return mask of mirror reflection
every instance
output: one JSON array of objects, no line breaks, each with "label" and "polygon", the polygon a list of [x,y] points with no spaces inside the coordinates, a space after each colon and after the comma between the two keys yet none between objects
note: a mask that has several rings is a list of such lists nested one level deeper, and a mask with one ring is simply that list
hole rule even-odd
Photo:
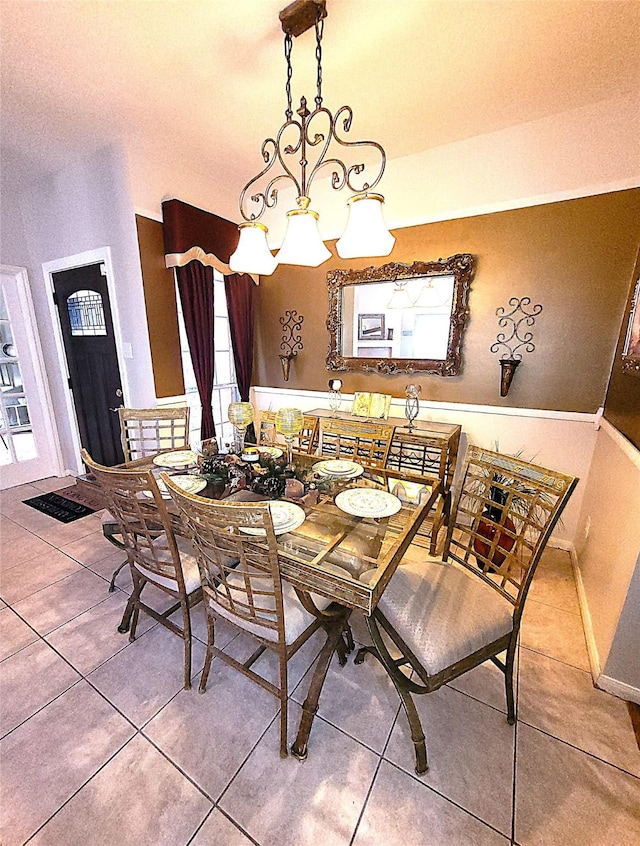
[{"label": "mirror reflection", "polygon": [[328,370],[360,370],[384,373],[427,373],[448,376],[457,375],[461,370],[461,345],[468,312],[468,297],[475,260],[470,254],[459,254],[446,259],[429,262],[415,262],[410,265],[395,263],[359,270],[336,270],[328,272],[329,308],[327,323],[329,334],[329,349],[326,365]]},{"label": "mirror reflection", "polygon": [[348,285],[342,291],[343,355],[349,357],[376,358],[446,359],[454,288],[454,276],[420,277],[392,282],[374,283],[366,286]]}]

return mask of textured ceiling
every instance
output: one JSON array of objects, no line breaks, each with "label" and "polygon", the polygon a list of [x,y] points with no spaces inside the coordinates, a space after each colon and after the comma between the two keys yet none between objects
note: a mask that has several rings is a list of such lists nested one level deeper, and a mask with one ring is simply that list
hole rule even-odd
[{"label": "textured ceiling", "polygon": [[[260,169],[260,142],[276,131],[283,118],[285,68],[278,14],[283,0],[95,0],[91,2],[0,0],[3,144],[53,170],[78,154],[112,141],[145,153],[147,169],[169,154],[191,163],[195,172],[214,174],[222,186],[236,194],[246,179]],[[640,83],[640,2],[581,0],[463,0],[329,0],[324,41],[324,104],[333,110],[348,102],[354,109],[353,137],[378,139],[390,159],[638,91]],[[310,31],[294,41],[294,98],[315,96],[314,40]]]}]

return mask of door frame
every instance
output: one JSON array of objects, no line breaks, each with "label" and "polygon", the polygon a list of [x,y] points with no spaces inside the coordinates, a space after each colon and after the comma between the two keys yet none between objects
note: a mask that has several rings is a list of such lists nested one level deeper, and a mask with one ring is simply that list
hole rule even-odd
[{"label": "door frame", "polygon": [[69,388],[69,372],[58,309],[54,301],[54,286],[53,273],[75,269],[96,264],[103,264],[111,310],[118,365],[120,372],[123,395],[122,401],[125,406],[130,405],[130,393],[127,370],[123,353],[123,345],[121,327],[110,247],[104,247],[44,263],[42,267],[47,295],[50,316],[58,359],[58,366],[62,381],[67,412],[77,465],[74,472],[83,473],[84,469],[80,456],[82,448],[78,423],[71,388]]},{"label": "door frame", "polygon": [[64,466],[54,407],[50,390],[35,312],[27,268],[8,265],[0,265],[2,273],[9,276],[13,275],[21,307],[21,312],[24,319],[29,349],[28,354],[33,365],[34,388],[38,396],[38,402],[45,411],[43,426],[51,447],[52,471],[59,477],[63,475]]}]

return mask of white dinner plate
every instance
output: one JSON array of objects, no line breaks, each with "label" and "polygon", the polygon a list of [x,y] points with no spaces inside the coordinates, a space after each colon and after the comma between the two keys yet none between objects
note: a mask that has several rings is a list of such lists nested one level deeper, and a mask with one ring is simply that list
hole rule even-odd
[{"label": "white dinner plate", "polygon": [[[205,479],[190,475],[175,475],[171,477],[174,483],[183,490],[189,493],[197,493],[205,488],[208,482]],[[170,499],[171,496],[162,479],[156,479],[157,484],[163,499]],[[143,491],[148,498],[152,496],[151,491]]]},{"label": "white dinner plate", "polygon": [[331,476],[340,479],[351,479],[356,478],[364,472],[364,467],[359,463],[349,460],[333,459],[335,460],[325,460],[317,462],[313,466],[314,471],[324,476]]},{"label": "white dinner plate", "polygon": [[259,452],[265,453],[275,459],[280,458],[283,454],[283,450],[277,447],[259,445],[257,448]]},{"label": "white dinner plate", "polygon": [[402,508],[402,503],[396,496],[383,490],[368,488],[351,488],[338,494],[335,499],[336,505],[343,511],[348,514],[361,517],[378,518],[390,516],[398,512]]},{"label": "white dinner plate", "polygon": [[154,464],[161,467],[174,468],[172,469],[186,467],[196,463],[197,458],[197,454],[191,450],[180,450],[159,454],[152,459]]},{"label": "white dinner plate", "polygon": [[[271,511],[275,534],[278,535],[291,531],[300,526],[306,518],[306,514],[302,508],[295,504],[278,500],[269,502],[269,506]],[[239,527],[241,532],[252,535],[264,536],[266,532],[263,528],[256,528],[248,527]]]}]

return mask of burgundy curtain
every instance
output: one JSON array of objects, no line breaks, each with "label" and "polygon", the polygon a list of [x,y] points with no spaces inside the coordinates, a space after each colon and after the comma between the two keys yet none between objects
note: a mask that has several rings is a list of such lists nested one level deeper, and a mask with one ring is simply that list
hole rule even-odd
[{"label": "burgundy curtain", "polygon": [[[241,400],[248,401],[251,384],[253,363],[254,307],[253,299],[255,286],[251,277],[245,274],[234,274],[225,277],[225,288],[230,328],[230,332],[238,387]],[[253,427],[249,427],[247,434],[249,440],[255,442]]]},{"label": "burgundy curtain", "polygon": [[214,377],[214,302],[213,269],[203,265],[198,261],[193,261],[183,267],[176,267],[178,287],[184,318],[185,327],[197,386],[202,408],[201,439],[211,438],[216,435],[212,409],[212,392]]}]

